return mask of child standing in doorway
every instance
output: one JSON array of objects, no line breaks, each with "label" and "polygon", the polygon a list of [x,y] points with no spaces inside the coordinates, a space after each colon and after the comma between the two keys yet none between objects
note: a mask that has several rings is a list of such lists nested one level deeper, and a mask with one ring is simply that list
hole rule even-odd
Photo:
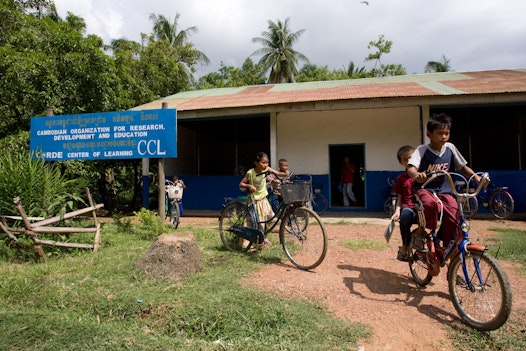
[{"label": "child standing in doorway", "polygon": [[414,193],[413,191],[414,179],[407,174],[408,163],[415,149],[412,146],[406,145],[399,148],[397,152],[397,158],[399,162],[404,168],[404,172],[399,175],[395,180],[394,191],[397,195],[397,199],[395,211],[391,218],[392,221],[399,221],[402,245],[399,249],[397,257],[398,260],[407,262],[409,260],[409,256],[411,240],[411,225],[416,224],[417,222],[417,212],[414,200]]},{"label": "child standing in doorway", "polygon": [[351,162],[349,157],[345,156],[343,160],[341,179],[340,183],[342,186],[344,206],[348,207],[352,205],[356,205],[357,200],[353,191],[353,187],[355,172],[356,168],[354,163]]},{"label": "child standing in doorway", "polygon": [[[273,174],[279,177],[286,177],[288,173],[275,170],[269,167],[269,158],[267,154],[263,152],[259,152],[256,156],[254,163],[254,167],[247,172],[239,184],[240,189],[246,189],[250,194],[247,198],[247,202],[250,204],[254,203],[260,222],[268,221],[275,215],[267,198],[268,194],[266,180],[267,174]],[[265,240],[265,245],[271,245],[270,241]]]}]

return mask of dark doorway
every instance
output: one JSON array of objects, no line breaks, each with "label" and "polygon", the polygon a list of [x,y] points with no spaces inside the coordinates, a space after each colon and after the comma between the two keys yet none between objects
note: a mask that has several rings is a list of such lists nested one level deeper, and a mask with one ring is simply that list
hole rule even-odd
[{"label": "dark doorway", "polygon": [[344,158],[348,157],[355,167],[354,180],[352,188],[358,202],[353,207],[365,207],[365,151],[365,144],[345,144],[343,145],[329,145],[329,159],[331,190],[331,207],[344,207],[343,195],[339,188],[341,182],[343,162]]},{"label": "dark doorway", "polygon": [[244,175],[246,171],[254,166],[255,155],[260,151],[270,153],[270,120],[268,116],[247,116],[247,117],[192,121],[184,120],[178,122],[178,144],[182,146],[176,163],[179,169],[185,169],[184,175],[214,176],[221,175]]}]

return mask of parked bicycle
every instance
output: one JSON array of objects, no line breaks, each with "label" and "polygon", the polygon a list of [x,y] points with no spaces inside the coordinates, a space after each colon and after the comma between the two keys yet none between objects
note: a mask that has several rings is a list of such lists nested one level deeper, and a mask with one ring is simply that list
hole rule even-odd
[{"label": "parked bicycle", "polygon": [[398,196],[399,195],[394,192],[394,184],[395,182],[391,177],[387,178],[387,184],[388,184],[384,191],[384,196],[385,200],[384,205],[384,212],[391,216],[394,214],[396,208],[396,204]]},{"label": "parked bicycle", "polygon": [[182,181],[178,181],[174,184],[175,183],[166,179],[165,184],[165,191],[166,195],[165,202],[166,216],[170,218],[170,225],[176,230],[180,222],[180,218],[181,212],[180,205],[182,200],[184,187]]},{"label": "parked bicycle", "polygon": [[326,197],[322,194],[322,190],[321,187],[313,185],[311,192],[311,196],[310,201],[312,208],[316,213],[321,214],[322,214],[327,211],[328,207],[328,201]]},{"label": "parked bicycle", "polygon": [[[481,203],[486,208],[488,208],[495,218],[504,220],[509,218],[514,213],[514,200],[512,196],[508,191],[508,187],[498,187],[493,183],[489,183],[487,189],[485,189],[475,197],[464,200],[464,213],[465,217],[470,219],[474,217],[478,212],[479,207]],[[458,191],[465,191],[466,187],[462,182],[455,184]],[[469,191],[474,191],[471,187]]]},{"label": "parked bicycle", "polygon": [[[488,247],[473,244],[469,238],[470,225],[466,221],[463,211],[464,200],[476,197],[489,180],[489,175],[485,173],[480,173],[482,181],[473,192],[458,193],[451,176],[462,178],[465,184],[470,184],[462,175],[443,171],[428,174],[428,180],[421,186],[424,187],[438,176],[445,176],[454,192],[458,202],[461,217],[456,238],[449,243],[447,247],[442,247],[435,233],[428,233],[424,228],[419,227],[411,232],[414,238],[424,238],[425,246],[423,250],[412,248],[409,262],[409,267],[414,281],[420,286],[424,286],[430,283],[433,277],[438,275],[441,269],[449,260],[447,276],[449,292],[453,305],[464,322],[475,329],[483,331],[489,331],[497,329],[505,323],[510,315],[512,304],[512,294],[510,284],[505,272],[495,257],[491,256],[487,251]],[[473,176],[468,180],[472,181]]]},{"label": "parked bicycle", "polygon": [[[286,255],[295,266],[301,269],[310,270],[321,264],[327,252],[328,240],[325,227],[320,218],[313,210],[303,206],[310,199],[311,180],[303,181],[295,179],[294,183],[282,184],[282,196],[283,200],[272,218],[266,221],[261,221],[258,216],[256,208],[252,201],[245,202],[234,200],[223,207],[219,219],[219,229],[220,237],[226,249],[233,252],[247,252],[252,246],[263,244],[267,235],[280,223],[279,230],[279,240]],[[244,240],[248,241],[248,245],[244,245]],[[248,197],[253,196],[249,192]]]}]

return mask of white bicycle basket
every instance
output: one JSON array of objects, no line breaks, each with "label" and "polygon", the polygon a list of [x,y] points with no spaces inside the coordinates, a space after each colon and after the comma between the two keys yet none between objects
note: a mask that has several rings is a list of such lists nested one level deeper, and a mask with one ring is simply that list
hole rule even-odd
[{"label": "white bicycle basket", "polygon": [[169,199],[174,199],[181,200],[183,196],[183,189],[182,185],[178,184],[176,185],[171,185],[167,186],[166,190],[168,195]]}]

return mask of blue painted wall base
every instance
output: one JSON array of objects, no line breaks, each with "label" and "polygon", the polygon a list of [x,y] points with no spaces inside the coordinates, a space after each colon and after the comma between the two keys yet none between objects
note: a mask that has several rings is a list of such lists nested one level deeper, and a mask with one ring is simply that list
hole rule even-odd
[{"label": "blue painted wall base", "polygon": [[[241,195],[238,186],[242,176],[182,176],[187,188],[184,193],[185,210],[206,210],[219,211],[225,202],[225,197],[237,197]],[[373,171],[366,172],[365,191],[365,206],[348,208],[338,207],[329,207],[329,211],[334,212],[383,212],[384,197],[388,177],[396,178],[401,172]],[[515,213],[526,213],[526,171],[490,171],[491,179],[497,186],[507,186],[515,201]],[[329,175],[313,175],[313,184],[320,184],[323,193],[331,204],[331,198],[329,182]],[[479,213],[487,213],[487,209],[481,208]],[[149,180],[146,176],[143,180],[144,185],[147,179],[149,185]],[[143,205],[149,203],[143,199]]]}]

